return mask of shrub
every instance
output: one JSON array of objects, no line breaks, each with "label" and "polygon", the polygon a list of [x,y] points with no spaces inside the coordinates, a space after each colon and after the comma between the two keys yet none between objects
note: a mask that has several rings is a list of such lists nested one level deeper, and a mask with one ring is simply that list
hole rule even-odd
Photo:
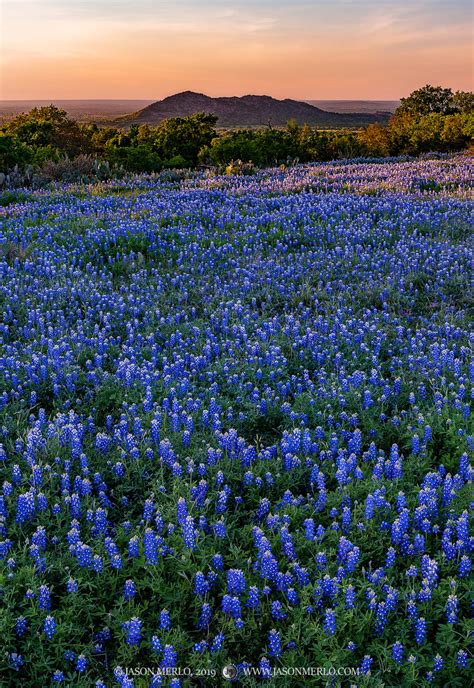
[{"label": "shrub", "polygon": [[110,177],[111,171],[108,163],[100,161],[93,157],[88,155],[80,155],[75,158],[71,159],[67,157],[62,158],[57,161],[51,160],[47,160],[42,166],[40,170],[40,176],[48,180],[67,182],[72,182],[98,180],[105,179]]}]

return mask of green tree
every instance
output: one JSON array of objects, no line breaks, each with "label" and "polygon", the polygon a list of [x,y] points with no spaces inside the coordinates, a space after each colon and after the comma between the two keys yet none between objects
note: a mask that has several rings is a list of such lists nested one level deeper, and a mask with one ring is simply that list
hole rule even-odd
[{"label": "green tree", "polygon": [[458,90],[454,93],[453,98],[453,102],[454,106],[459,112],[464,113],[472,113],[474,110],[474,92],[466,92]]},{"label": "green tree", "polygon": [[20,142],[33,146],[50,146],[72,156],[82,153],[90,152],[90,143],[85,132],[76,121],[68,117],[67,112],[51,105],[39,108],[35,107],[29,113],[21,113],[11,120],[4,128],[5,133],[12,135]]},{"label": "green tree", "polygon": [[153,146],[163,160],[169,160],[179,156],[185,160],[187,164],[193,165],[197,163],[200,150],[209,144],[216,135],[215,125],[218,119],[213,114],[197,113],[187,117],[179,117],[166,119],[155,129]]},{"label": "green tree", "polygon": [[381,157],[390,155],[391,151],[391,145],[389,128],[378,124],[370,124],[365,128],[360,130],[357,135],[358,140],[362,146],[364,153],[370,156]]},{"label": "green tree", "polygon": [[108,146],[106,150],[106,158],[112,165],[116,165],[130,172],[156,172],[161,170],[163,166],[163,162],[157,153],[153,152],[148,146],[141,145],[135,146]]},{"label": "green tree", "polygon": [[90,137],[91,142],[94,152],[101,154],[103,154],[108,147],[117,145],[114,141],[119,133],[117,129],[112,127],[103,127],[97,128],[91,132]]},{"label": "green tree", "polygon": [[256,141],[261,153],[261,164],[268,165],[275,165],[286,162],[288,158],[291,158],[291,138],[288,138],[288,133],[282,130],[266,128],[266,129],[257,130],[256,135]]},{"label": "green tree", "polygon": [[401,99],[401,104],[394,115],[407,114],[420,116],[432,113],[450,114],[456,110],[455,104],[453,102],[453,93],[451,88],[444,88],[440,86],[433,86],[428,84],[414,91],[407,97]]},{"label": "green tree", "polygon": [[461,112],[454,115],[450,116],[444,118],[444,125],[441,134],[441,140],[444,146],[449,150],[458,150],[466,147],[474,140],[474,117],[473,113]]},{"label": "green tree", "polygon": [[255,132],[248,130],[228,132],[212,139],[211,143],[202,149],[199,156],[200,162],[210,162],[215,165],[219,166],[226,165],[232,161],[252,162],[257,165],[262,164],[262,152],[259,148]]},{"label": "green tree", "polygon": [[12,135],[0,132],[0,172],[5,172],[17,166],[21,168],[30,163],[32,159],[32,152],[30,148]]}]

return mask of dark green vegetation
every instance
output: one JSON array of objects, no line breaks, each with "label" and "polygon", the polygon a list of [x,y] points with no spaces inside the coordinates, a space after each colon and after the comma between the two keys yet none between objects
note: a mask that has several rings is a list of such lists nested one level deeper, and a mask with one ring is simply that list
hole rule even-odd
[{"label": "dark green vegetation", "polygon": [[66,112],[53,106],[38,108],[17,116],[0,130],[0,172],[18,171],[11,177],[16,185],[47,180],[68,181],[102,179],[118,175],[122,172],[157,172],[163,169],[194,167],[199,164],[210,165],[233,172],[252,171],[253,166],[266,166],[357,157],[380,157],[417,154],[433,151],[456,151],[470,146],[474,133],[473,94],[426,86],[406,98],[387,125],[373,124],[358,130],[323,130],[291,120],[282,128],[274,128],[270,125],[264,128],[217,132],[217,115],[200,113],[162,120],[157,126],[135,123],[127,129],[81,124],[68,117]]}]

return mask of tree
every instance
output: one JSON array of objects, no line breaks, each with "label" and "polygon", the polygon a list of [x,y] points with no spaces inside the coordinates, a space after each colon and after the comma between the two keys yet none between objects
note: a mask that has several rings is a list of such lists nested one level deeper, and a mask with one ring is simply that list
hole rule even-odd
[{"label": "tree", "polygon": [[264,165],[275,165],[286,162],[289,156],[291,158],[288,142],[287,133],[281,130],[268,128],[255,131],[255,136],[257,144],[260,151],[261,161]]},{"label": "tree", "polygon": [[368,125],[366,128],[360,130],[357,135],[358,140],[362,145],[365,152],[370,156],[381,157],[388,156],[391,151],[391,147],[389,128],[376,123]]},{"label": "tree", "polygon": [[240,160],[245,163],[252,162],[258,165],[262,162],[262,152],[258,145],[255,132],[247,130],[228,132],[220,136],[213,139],[210,144],[202,149],[199,157],[202,162],[210,162],[216,165],[225,165],[233,161]]},{"label": "tree", "polygon": [[472,113],[474,110],[474,92],[466,92],[458,90],[454,93],[453,98],[453,103],[455,107],[459,112],[466,113]]},{"label": "tree", "polygon": [[451,116],[444,118],[444,125],[441,134],[441,139],[445,147],[449,150],[459,150],[469,145],[472,141],[474,137],[474,118],[471,113],[462,112]]},{"label": "tree", "polygon": [[456,107],[453,101],[453,93],[451,88],[444,88],[440,86],[433,86],[429,84],[414,91],[406,98],[401,98],[401,104],[395,113],[395,116],[407,114],[419,116],[433,113],[450,114],[456,111]]},{"label": "tree", "polygon": [[96,127],[91,133],[91,141],[94,151],[102,154],[107,148],[109,142],[113,142],[116,138],[118,133],[118,129],[111,127],[104,127],[100,128]]},{"label": "tree", "polygon": [[213,114],[197,113],[187,117],[179,117],[166,119],[155,129],[153,137],[154,141],[153,146],[164,161],[180,156],[190,165],[196,165],[200,150],[209,144],[216,135],[215,125],[218,119]]},{"label": "tree", "polygon": [[162,170],[163,164],[158,154],[153,152],[150,148],[142,145],[135,146],[117,146],[119,147],[108,146],[105,152],[106,158],[111,165],[116,165],[130,172],[156,172]]},{"label": "tree", "polygon": [[4,127],[4,131],[23,143],[33,146],[50,146],[73,156],[82,153],[89,152],[90,143],[84,131],[76,121],[68,117],[67,112],[53,105],[38,108],[34,107],[29,113],[21,113],[14,118]]},{"label": "tree", "polygon": [[32,153],[29,147],[11,135],[0,132],[0,172],[5,172],[17,166],[20,168],[31,162],[32,157]]}]

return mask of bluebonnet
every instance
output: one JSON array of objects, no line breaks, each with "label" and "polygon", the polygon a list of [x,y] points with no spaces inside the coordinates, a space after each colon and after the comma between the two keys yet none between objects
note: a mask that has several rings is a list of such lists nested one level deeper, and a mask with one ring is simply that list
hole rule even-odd
[{"label": "bluebonnet", "polygon": [[457,620],[458,610],[458,600],[455,594],[451,594],[448,598],[446,604],[446,615],[447,623],[451,624],[455,624]]},{"label": "bluebonnet", "polygon": [[168,644],[163,647],[163,658],[161,662],[161,667],[171,668],[176,666],[177,653],[173,646]]},{"label": "bluebonnet", "polygon": [[355,607],[356,598],[354,586],[351,584],[349,584],[346,589],[345,598],[345,606],[347,609],[351,609]]},{"label": "bluebonnet", "polygon": [[201,571],[197,571],[195,575],[194,582],[194,590],[197,595],[203,596],[208,592],[209,588],[209,584],[206,579],[204,575]]},{"label": "bluebonnet", "polygon": [[158,543],[156,534],[151,528],[147,528],[145,532],[143,541],[144,543],[144,551],[146,562],[149,564],[158,564]]},{"label": "bluebonnet", "polygon": [[22,655],[17,653],[8,653],[8,660],[11,667],[16,671],[17,671],[24,665],[24,661]]},{"label": "bluebonnet", "polygon": [[392,645],[392,656],[395,661],[399,664],[403,664],[404,654],[404,650],[403,645],[399,640]]},{"label": "bluebonnet", "polygon": [[416,642],[420,645],[424,644],[426,640],[426,636],[427,626],[426,621],[424,617],[419,617],[415,622],[415,638]]},{"label": "bluebonnet", "polygon": [[138,557],[139,555],[139,540],[137,536],[134,536],[129,540],[128,545],[128,555],[131,557]]},{"label": "bluebonnet", "polygon": [[270,656],[279,657],[281,653],[281,641],[279,632],[272,628],[268,635],[268,644],[269,652]]},{"label": "bluebonnet", "polygon": [[213,639],[213,640],[210,647],[211,652],[214,653],[218,652],[222,649],[225,638],[224,634],[222,633],[218,633]]},{"label": "bluebonnet", "polygon": [[77,672],[81,673],[85,672],[86,669],[88,664],[87,658],[82,654],[80,654],[77,659],[76,661],[76,665],[75,667]]},{"label": "bluebonnet", "polygon": [[138,617],[134,617],[129,620],[123,623],[122,626],[125,633],[126,641],[128,645],[133,646],[139,645],[142,637],[142,621]]},{"label": "bluebonnet", "polygon": [[168,610],[165,609],[160,612],[160,628],[165,630],[169,630],[170,629],[172,624],[171,623],[170,615]]},{"label": "bluebonnet", "polygon": [[212,606],[206,602],[202,604],[199,617],[198,623],[198,627],[202,629],[208,627],[212,616]]},{"label": "bluebonnet", "polygon": [[212,558],[212,564],[216,570],[222,570],[224,564],[222,555],[218,554],[214,554]]},{"label": "bluebonnet", "polygon": [[47,637],[50,641],[56,633],[56,621],[52,615],[48,615],[45,619],[43,623],[43,632]]},{"label": "bluebonnet", "polygon": [[18,637],[22,637],[26,632],[28,627],[28,623],[27,619],[23,616],[21,616],[17,618],[15,626],[15,630],[16,634]]},{"label": "bluebonnet", "polygon": [[38,592],[38,606],[39,608],[48,610],[51,609],[51,598],[49,588],[45,585],[40,585]]},{"label": "bluebonnet", "polygon": [[467,578],[470,574],[472,566],[471,559],[465,554],[460,558],[458,573],[461,578]]},{"label": "bluebonnet", "polygon": [[260,603],[260,596],[259,591],[257,586],[250,586],[248,593],[248,599],[246,603],[247,607],[255,609],[258,608]]},{"label": "bluebonnet", "polygon": [[162,649],[162,643],[158,636],[154,635],[153,635],[151,639],[151,645],[153,652],[158,653],[156,654],[161,653]]},{"label": "bluebonnet", "polygon": [[186,502],[184,498],[180,497],[177,503],[177,520],[179,525],[184,526],[185,521],[188,515],[188,511]]},{"label": "bluebonnet", "polygon": [[207,642],[203,640],[197,643],[195,643],[193,647],[193,651],[199,653],[203,653],[207,650],[208,646]]},{"label": "bluebonnet", "polygon": [[226,614],[231,616],[235,619],[240,619],[242,616],[241,604],[239,598],[236,596],[232,596],[225,594],[222,598],[222,611]]},{"label": "bluebonnet", "polygon": [[239,569],[230,569],[226,572],[227,582],[227,589],[230,595],[238,595],[244,592],[246,588],[246,583],[244,573]]},{"label": "bluebonnet", "polygon": [[123,593],[125,600],[129,600],[133,599],[136,594],[136,590],[135,585],[133,580],[129,579],[125,582],[124,586],[124,590]]},{"label": "bluebonnet", "polygon": [[183,532],[183,539],[185,547],[189,549],[194,549],[196,545],[195,527],[194,518],[191,516],[187,516],[184,521],[182,528]]},{"label": "bluebonnet", "polygon": [[70,577],[67,582],[67,586],[66,586],[68,594],[69,593],[73,593],[77,592],[78,588],[77,581],[71,577]]},{"label": "bluebonnet", "polygon": [[323,625],[324,630],[327,635],[334,635],[336,628],[336,616],[334,610],[329,608],[325,610]]},{"label": "bluebonnet", "polygon": [[263,680],[271,678],[271,666],[269,661],[267,657],[262,657],[259,661],[260,676],[261,676]]},{"label": "bluebonnet", "polygon": [[273,618],[277,620],[280,620],[285,618],[289,615],[285,612],[280,601],[276,600],[272,602],[271,607],[271,613]]},{"label": "bluebonnet", "polygon": [[375,632],[378,634],[382,633],[387,623],[388,619],[388,614],[389,608],[385,601],[380,601],[376,607]]}]

